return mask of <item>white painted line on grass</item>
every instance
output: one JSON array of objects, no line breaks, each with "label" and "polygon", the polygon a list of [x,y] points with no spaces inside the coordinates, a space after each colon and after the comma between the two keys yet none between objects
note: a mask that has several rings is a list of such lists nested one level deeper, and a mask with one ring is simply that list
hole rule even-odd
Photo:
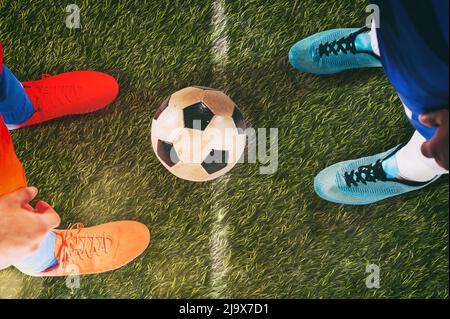
[{"label": "white painted line on grass", "polygon": [[[212,207],[211,212],[216,215],[212,226],[211,243],[210,253],[212,262],[211,271],[211,287],[212,289],[211,298],[227,298],[226,293],[227,283],[226,279],[228,272],[228,266],[231,256],[228,240],[229,226],[223,221],[228,212],[226,207],[222,205],[223,194],[226,192],[230,178],[227,174],[214,182],[212,187],[214,191],[211,197],[212,203]],[[228,49],[227,18],[225,6],[225,0],[214,0],[212,7],[212,55],[214,66],[214,74],[221,79],[228,64]]]},{"label": "white painted line on grass", "polygon": [[228,185],[230,179],[229,175],[222,177],[214,183],[214,193],[212,197],[213,204],[212,207],[212,211],[215,215],[215,219],[212,228],[210,253],[212,262],[211,270],[212,270],[211,276],[212,296],[214,298],[225,298],[230,297],[225,295],[227,286],[226,277],[228,273],[228,266],[231,256],[228,239],[229,227],[224,219],[228,213],[227,207],[221,205],[220,200],[222,199]]},{"label": "white painted line on grass", "polygon": [[228,23],[225,6],[225,0],[214,0],[212,7],[212,24],[213,28],[212,33],[212,54],[214,66],[217,72],[222,72],[228,64],[228,42],[227,25]]}]

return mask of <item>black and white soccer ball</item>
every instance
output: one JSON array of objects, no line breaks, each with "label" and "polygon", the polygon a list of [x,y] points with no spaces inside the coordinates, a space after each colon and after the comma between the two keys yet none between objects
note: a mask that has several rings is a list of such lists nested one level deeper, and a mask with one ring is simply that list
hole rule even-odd
[{"label": "black and white soccer ball", "polygon": [[220,91],[203,87],[188,87],[173,94],[164,101],[155,114],[152,125],[152,142],[153,148],[159,160],[169,171],[178,177],[186,180],[198,182],[212,180],[225,174],[233,168],[243,155],[246,143],[246,125],[242,114],[235,104],[227,95]]}]

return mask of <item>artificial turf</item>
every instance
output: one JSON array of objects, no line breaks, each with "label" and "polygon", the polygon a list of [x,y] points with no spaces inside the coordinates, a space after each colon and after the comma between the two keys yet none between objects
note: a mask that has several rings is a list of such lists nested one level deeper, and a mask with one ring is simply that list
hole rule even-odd
[{"label": "artificial turf", "polygon": [[[114,272],[81,278],[81,289],[66,289],[64,278],[30,278],[11,268],[0,272],[0,298],[192,298],[232,297],[240,298],[448,298],[448,181],[445,177],[424,190],[365,207],[342,206],[326,202],[316,196],[313,189],[313,178],[318,171],[338,161],[378,153],[408,140],[413,130],[403,113],[400,101],[381,70],[356,70],[333,76],[302,75],[289,67],[287,51],[299,38],[330,28],[362,26],[365,22],[365,1],[225,0],[227,22],[228,58],[226,66],[217,75],[213,53],[212,0],[179,0],[76,1],[81,9],[81,30],[68,30],[65,25],[65,1],[0,0],[0,36],[3,42],[5,62],[20,80],[37,79],[41,74],[86,69],[108,72],[117,78],[121,87],[119,98],[112,106],[95,114],[56,120],[46,124],[13,132],[12,136],[31,185],[39,187],[40,197],[53,204],[63,219],[62,228],[76,221],[91,225],[122,219],[138,220],[148,225],[152,232],[152,243],[148,250],[132,264]],[[259,175],[260,164],[242,164],[217,181],[199,184],[183,181],[173,176],[159,163],[151,148],[150,132],[152,115],[164,98],[173,92],[189,85],[211,86],[224,90],[237,102],[252,127],[279,129],[279,167],[274,175]],[[367,264],[378,264],[381,270],[381,289],[368,289],[365,284]]]}]

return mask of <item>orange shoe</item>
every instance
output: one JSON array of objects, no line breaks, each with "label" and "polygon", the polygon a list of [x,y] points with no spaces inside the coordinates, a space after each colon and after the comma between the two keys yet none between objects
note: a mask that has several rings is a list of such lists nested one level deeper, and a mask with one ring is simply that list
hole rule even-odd
[{"label": "orange shoe", "polygon": [[96,274],[111,271],[122,267],[129,263],[142,254],[148,246],[150,242],[150,233],[147,227],[143,224],[131,221],[119,221],[105,224],[89,228],[85,228],[82,224],[75,225],[67,230],[55,230],[54,232],[57,236],[55,248],[55,255],[59,265],[40,273],[25,273],[31,276],[38,277],[49,277],[83,275]]},{"label": "orange shoe", "polygon": [[44,74],[41,80],[21,83],[23,86],[36,111],[30,119],[24,123],[18,126],[19,128],[40,123],[64,116],[75,114],[84,114],[93,112],[103,108],[113,102],[118,95],[119,87],[117,81],[111,76],[104,73],[92,71],[75,71],[53,76]]}]

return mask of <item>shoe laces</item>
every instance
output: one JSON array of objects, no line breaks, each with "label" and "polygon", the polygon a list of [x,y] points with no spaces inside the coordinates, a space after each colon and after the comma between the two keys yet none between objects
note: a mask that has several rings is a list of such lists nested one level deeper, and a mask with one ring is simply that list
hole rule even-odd
[{"label": "shoe laces", "polygon": [[[68,85],[54,85],[52,86],[44,85],[37,81],[32,84],[28,84],[24,85],[24,88],[30,89],[34,90],[37,94],[34,94],[34,99],[33,97],[32,102],[37,112],[39,112],[42,110],[41,105],[41,95],[47,95],[46,99],[50,99],[55,100],[52,104],[70,104],[75,97],[79,96],[79,92],[80,88],[78,86]],[[48,73],[43,73],[40,80],[44,80],[53,76]]]},{"label": "shoe laces", "polygon": [[76,264],[76,260],[90,259],[96,256],[99,256],[103,254],[108,254],[111,246],[111,239],[107,237],[105,233],[100,235],[92,234],[87,235],[83,234],[84,224],[78,223],[69,226],[67,230],[61,233],[62,243],[59,250],[56,255],[58,261],[63,268],[71,264]]},{"label": "shoe laces", "polygon": [[388,180],[383,168],[382,164],[382,160],[378,160],[376,163],[358,167],[358,169],[349,172],[345,172],[344,177],[346,183],[348,187],[351,187],[352,185],[357,186],[361,183],[365,185],[369,182],[374,182],[381,181],[385,182]]},{"label": "shoe laces", "polygon": [[[25,89],[29,89],[33,90],[38,94],[33,94],[32,98],[29,96],[33,105],[35,109],[38,114],[41,110],[40,99],[40,95],[43,94],[48,94],[43,89],[42,85],[35,84],[32,82],[34,84],[29,83],[23,85]],[[45,80],[53,75],[47,73],[43,73],[41,76],[41,80]]]},{"label": "shoe laces", "polygon": [[[349,53],[354,54],[358,53],[355,42],[358,35],[362,33],[365,33],[370,30],[366,27],[359,30],[341,38],[333,41],[328,41],[324,43],[319,44],[319,48],[318,49],[320,58],[324,56],[324,55],[328,57],[332,54],[336,55],[336,57],[340,53],[348,54]],[[370,54],[370,52],[362,51],[362,52]]]}]

